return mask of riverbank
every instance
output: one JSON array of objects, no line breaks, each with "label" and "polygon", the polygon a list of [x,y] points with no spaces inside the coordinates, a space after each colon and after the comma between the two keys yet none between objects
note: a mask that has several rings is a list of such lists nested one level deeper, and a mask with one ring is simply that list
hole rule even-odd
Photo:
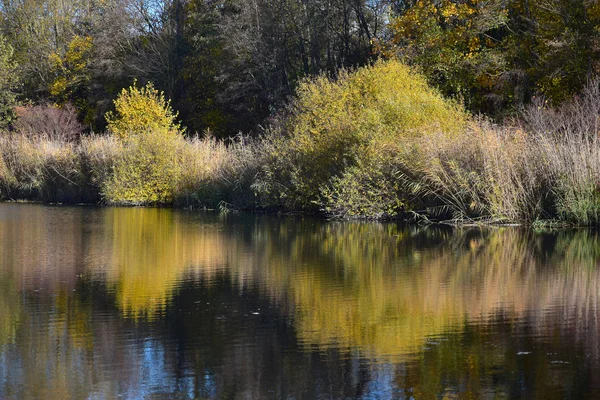
[{"label": "riverbank", "polygon": [[76,137],[12,133],[0,137],[0,197],[58,203],[81,203],[131,205],[164,205],[176,207],[301,212],[343,219],[407,219],[415,221],[492,221],[496,223],[551,224],[596,225],[600,219],[600,147],[599,138],[600,92],[597,81],[591,83],[581,96],[554,109],[541,102],[523,111],[520,118],[500,126],[469,115],[461,107],[427,86],[423,78],[398,62],[383,62],[339,76],[337,80],[321,77],[302,84],[292,105],[257,137],[240,136],[224,142],[207,135],[201,138],[183,135],[168,104],[151,86],[126,90],[117,101],[117,114],[109,117],[109,134]]}]

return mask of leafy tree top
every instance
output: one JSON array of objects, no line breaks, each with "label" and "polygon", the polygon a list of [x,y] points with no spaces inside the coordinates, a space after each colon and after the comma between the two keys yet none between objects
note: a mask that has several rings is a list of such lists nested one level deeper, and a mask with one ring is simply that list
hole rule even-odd
[{"label": "leafy tree top", "polygon": [[157,90],[151,82],[142,87],[138,87],[134,80],[134,84],[128,88],[124,88],[114,102],[115,108],[115,112],[107,112],[106,117],[109,131],[121,139],[125,139],[131,136],[137,136],[152,133],[166,134],[181,131],[181,125],[176,121],[177,113],[172,110],[169,100],[165,99],[164,92]]}]

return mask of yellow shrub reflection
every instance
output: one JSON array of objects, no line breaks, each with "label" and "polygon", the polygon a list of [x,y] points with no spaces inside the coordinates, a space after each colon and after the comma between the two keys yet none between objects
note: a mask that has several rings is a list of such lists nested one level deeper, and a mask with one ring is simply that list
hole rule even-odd
[{"label": "yellow shrub reflection", "polygon": [[113,208],[106,211],[104,224],[112,228],[111,232],[105,231],[104,248],[110,251],[110,257],[106,266],[106,280],[116,287],[117,303],[126,315],[136,318],[142,316],[152,318],[161,313],[172,298],[179,282],[185,273],[194,271],[195,266],[202,266],[203,272],[209,275],[224,264],[224,256],[223,251],[226,247],[225,239],[218,234],[218,229],[210,225],[193,226],[185,221],[184,216],[169,209],[133,209]]},{"label": "yellow shrub reflection", "polygon": [[[217,274],[226,274],[239,289],[251,285],[277,305],[280,311],[291,316],[300,342],[310,347],[356,349],[378,361],[401,360],[419,354],[429,338],[463,330],[467,321],[484,321],[500,314],[509,319],[536,318],[536,329],[541,331],[553,329],[557,308],[567,319],[579,324],[596,324],[592,316],[599,303],[600,273],[597,266],[600,255],[600,237],[588,231],[541,234],[528,230],[508,229],[456,232],[450,230],[401,228],[395,225],[351,223],[316,223],[309,220],[250,218],[224,222],[215,217],[162,209],[110,208],[93,212],[90,221],[86,210],[67,216],[54,209],[52,217],[43,207],[38,219],[27,219],[17,225],[0,222],[0,238],[8,244],[0,260],[0,343],[10,341],[19,320],[19,290],[32,291],[46,286],[60,295],[53,298],[57,312],[68,316],[69,332],[79,340],[77,347],[86,349],[92,345],[89,323],[90,310],[69,300],[71,291],[76,288],[77,276],[90,275],[105,282],[123,315],[132,318],[158,319],[176,296],[182,282],[200,279],[211,282]],[[28,244],[26,238],[35,238],[36,246]]]}]

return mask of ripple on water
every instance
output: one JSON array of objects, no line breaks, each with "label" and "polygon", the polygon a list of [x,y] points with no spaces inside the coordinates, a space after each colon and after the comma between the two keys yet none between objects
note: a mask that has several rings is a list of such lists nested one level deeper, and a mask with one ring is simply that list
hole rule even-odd
[{"label": "ripple on water", "polygon": [[541,233],[518,229],[455,230],[437,227],[421,228],[372,223],[332,223],[311,219],[181,212],[167,209],[104,208],[50,208],[38,205],[0,204],[0,398],[216,398],[220,397],[263,398],[596,398],[600,389],[600,332],[598,328],[600,236],[588,231]]}]

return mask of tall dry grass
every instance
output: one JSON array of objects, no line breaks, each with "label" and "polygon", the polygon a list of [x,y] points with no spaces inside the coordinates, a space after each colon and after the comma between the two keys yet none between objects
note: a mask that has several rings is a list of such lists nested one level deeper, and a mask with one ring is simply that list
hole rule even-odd
[{"label": "tall dry grass", "polygon": [[424,145],[431,157],[423,170],[423,180],[426,192],[437,199],[438,206],[458,220],[480,218],[491,219],[495,221],[519,221],[532,222],[538,219],[550,217],[546,209],[548,193],[548,178],[545,172],[543,155],[538,150],[538,145],[532,136],[520,129],[495,126],[485,121],[479,121],[470,125],[465,135],[449,141],[437,140]]},{"label": "tall dry grass", "polygon": [[218,140],[209,134],[204,137],[195,137],[182,143],[183,164],[184,166],[176,192],[175,204],[193,207],[216,208],[249,208],[257,205],[252,187],[261,164],[261,159],[260,149],[257,141],[240,135],[227,142]]},{"label": "tall dry grass", "polygon": [[532,223],[539,220],[554,219],[579,225],[594,225],[600,220],[600,80],[592,80],[579,96],[557,108],[548,107],[543,99],[539,99],[523,111],[520,118],[501,126],[480,119],[470,123],[465,134],[454,138],[431,136],[419,145],[426,160],[418,183],[424,196],[433,197],[435,205],[459,220],[479,218],[495,221]]},{"label": "tall dry grass", "polygon": [[600,217],[600,78],[589,82],[581,94],[559,108],[554,109],[545,107],[541,100],[525,111],[523,118],[524,126],[536,140],[536,150],[543,154],[545,170],[551,181],[551,190],[558,218],[586,225],[599,223]]},{"label": "tall dry grass", "polygon": [[[107,191],[115,178],[115,165],[124,160],[132,150],[111,135],[96,135],[82,136],[79,141],[51,139],[46,135],[7,134],[0,135],[0,197],[6,199],[24,199],[51,202],[109,202],[119,204],[118,198],[110,197]],[[241,136],[228,143],[207,136],[203,138],[179,139],[170,148],[174,154],[170,159],[163,161],[179,171],[173,182],[168,183],[174,187],[172,200],[175,205],[214,208],[219,207],[248,208],[255,204],[255,196],[251,188],[260,165],[259,149],[257,142]]]},{"label": "tall dry grass", "polygon": [[2,160],[0,164],[0,189],[3,197],[31,199],[59,202],[76,202],[82,200],[79,196],[85,183],[85,178],[82,173],[80,166],[77,147],[73,143],[16,135],[0,137],[0,156]]}]

